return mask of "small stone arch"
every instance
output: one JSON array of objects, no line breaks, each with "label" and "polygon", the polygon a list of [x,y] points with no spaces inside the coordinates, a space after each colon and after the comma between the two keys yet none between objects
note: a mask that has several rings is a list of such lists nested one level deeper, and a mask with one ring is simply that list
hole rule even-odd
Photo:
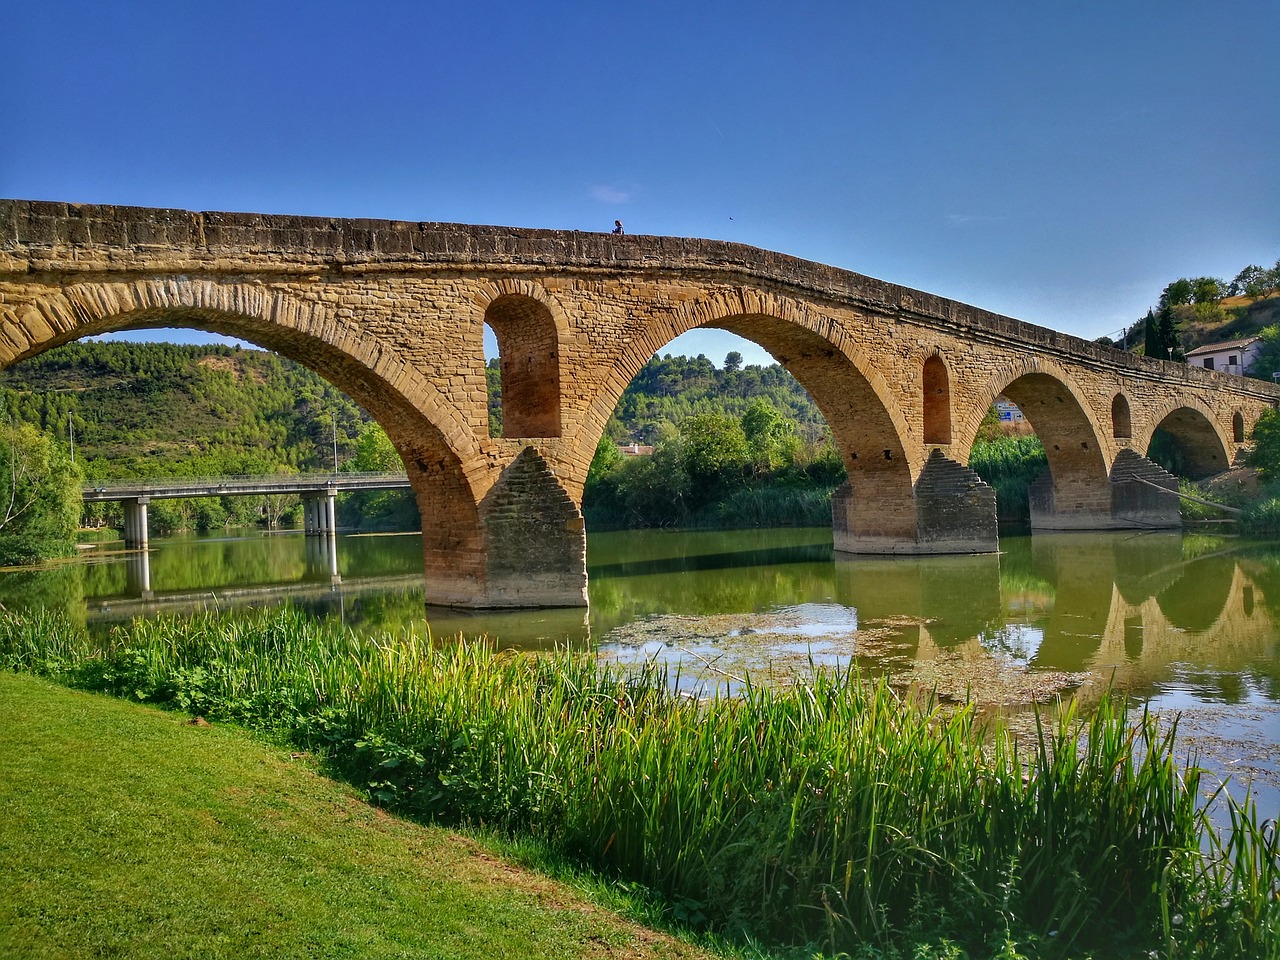
[{"label": "small stone arch", "polygon": [[497,339],[501,368],[502,435],[507,438],[556,438],[562,435],[560,377],[560,326],[549,306],[526,290],[516,292],[502,292],[486,304],[484,318]]},{"label": "small stone arch", "polygon": [[973,393],[984,402],[970,410],[966,422],[974,424],[963,438],[969,450],[980,419],[1001,394],[1013,402],[1034,429],[1044,448],[1049,470],[1031,486],[1031,517],[1033,528],[1049,529],[1088,528],[1109,523],[1110,501],[1108,460],[1109,448],[1103,446],[1104,434],[1084,396],[1070,377],[1055,365],[1029,358],[1003,376],[989,381],[986,389]]},{"label": "small stone arch", "polygon": [[1122,393],[1117,393],[1111,403],[1112,436],[1117,439],[1130,439],[1132,435],[1132,426],[1130,408],[1128,401]]},{"label": "small stone arch", "polygon": [[950,387],[948,370],[945,361],[939,355],[932,355],[924,361],[922,372],[923,410],[923,439],[925,444],[950,444],[952,435]]},{"label": "small stone arch", "polygon": [[1232,420],[1232,438],[1234,443],[1240,444],[1246,441],[1244,422],[1243,414],[1238,410],[1233,413]]},{"label": "small stone arch", "polygon": [[1210,412],[1191,405],[1181,405],[1169,410],[1156,422],[1147,441],[1147,456],[1159,460],[1158,451],[1152,449],[1157,443],[1157,431],[1170,439],[1174,463],[1161,464],[1173,472],[1191,479],[1200,479],[1226,470],[1230,465],[1226,439],[1221,433]]}]

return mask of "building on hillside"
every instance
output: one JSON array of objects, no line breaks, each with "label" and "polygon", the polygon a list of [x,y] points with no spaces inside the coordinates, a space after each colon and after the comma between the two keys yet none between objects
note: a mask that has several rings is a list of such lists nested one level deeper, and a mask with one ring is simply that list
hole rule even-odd
[{"label": "building on hillside", "polygon": [[644,456],[651,455],[655,448],[651,445],[644,445],[636,443],[631,443],[627,444],[618,444],[618,450],[624,456]]},{"label": "building on hillside", "polygon": [[1186,362],[1191,365],[1242,376],[1246,373],[1261,350],[1261,337],[1251,336],[1243,338],[1202,345],[1186,353]]}]

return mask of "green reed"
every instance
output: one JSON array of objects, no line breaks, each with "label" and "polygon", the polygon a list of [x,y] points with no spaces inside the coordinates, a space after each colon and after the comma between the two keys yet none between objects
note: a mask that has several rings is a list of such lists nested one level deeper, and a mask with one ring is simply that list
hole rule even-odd
[{"label": "green reed", "polygon": [[784,689],[747,684],[738,694],[697,701],[682,695],[660,667],[625,674],[572,654],[535,657],[496,652],[483,644],[439,644],[412,634],[369,641],[287,610],[246,615],[139,621],[96,643],[56,616],[0,617],[0,665],[51,675],[71,683],[270,729],[325,754],[334,771],[366,788],[376,800],[412,815],[534,835],[586,864],[661,892],[679,915],[782,943],[811,942],[835,950],[869,942],[886,944],[918,927],[976,945],[1012,934],[1053,953],[1081,943],[1162,943],[1172,953],[1228,927],[1240,955],[1263,955],[1280,941],[1275,893],[1280,870],[1274,824],[1260,824],[1250,804],[1231,806],[1233,822],[1224,834],[1211,833],[1199,795],[1200,771],[1173,761],[1173,732],[1146,716],[1130,722],[1123,703],[1106,701],[1086,719],[1068,707],[1023,743],[983,726],[970,708],[946,711],[905,701],[884,683],[826,671]]}]

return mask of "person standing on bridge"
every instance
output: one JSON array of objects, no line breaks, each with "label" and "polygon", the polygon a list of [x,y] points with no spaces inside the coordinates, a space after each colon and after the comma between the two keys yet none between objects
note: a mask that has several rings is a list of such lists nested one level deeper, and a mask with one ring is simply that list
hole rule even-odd
[{"label": "person standing on bridge", "polygon": [[624,230],[622,222],[619,220],[615,220],[614,225],[612,232],[615,235],[624,235]]}]

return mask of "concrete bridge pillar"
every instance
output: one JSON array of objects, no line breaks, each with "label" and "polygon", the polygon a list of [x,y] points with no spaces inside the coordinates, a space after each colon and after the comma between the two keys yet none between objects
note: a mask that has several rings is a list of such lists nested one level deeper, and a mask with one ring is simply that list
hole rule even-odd
[{"label": "concrete bridge pillar", "polygon": [[833,493],[833,539],[836,552],[859,554],[936,554],[993,552],[999,549],[995,490],[981,480],[972,470],[946,457],[939,449],[933,450],[913,489],[905,487],[900,476],[885,470],[851,470],[849,480]]},{"label": "concrete bridge pillar", "polygon": [[148,544],[148,511],[149,497],[144,496],[123,501],[124,509],[124,540],[127,548],[146,548]]},{"label": "concrete bridge pillar", "polygon": [[336,493],[330,490],[326,492],[306,495],[303,500],[304,510],[304,531],[307,536],[333,536],[336,532]]}]

